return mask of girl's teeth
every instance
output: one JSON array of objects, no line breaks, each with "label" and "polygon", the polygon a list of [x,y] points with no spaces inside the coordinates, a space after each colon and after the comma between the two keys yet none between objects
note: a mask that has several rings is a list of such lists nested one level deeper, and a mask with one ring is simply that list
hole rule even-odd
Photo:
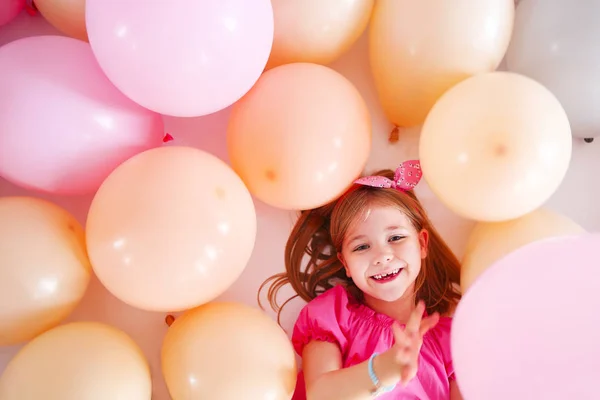
[{"label": "girl's teeth", "polygon": [[391,275],[397,274],[399,271],[399,269],[396,269],[391,272],[386,274],[382,274],[376,275],[373,277],[376,279],[382,279]]}]

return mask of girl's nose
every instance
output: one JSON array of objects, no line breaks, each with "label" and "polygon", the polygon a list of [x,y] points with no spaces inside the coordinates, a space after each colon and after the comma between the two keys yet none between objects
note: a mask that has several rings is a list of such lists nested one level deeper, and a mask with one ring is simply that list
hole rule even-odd
[{"label": "girl's nose", "polygon": [[374,263],[376,265],[380,265],[385,264],[391,261],[393,257],[392,253],[388,251],[381,251],[379,255],[375,258]]}]

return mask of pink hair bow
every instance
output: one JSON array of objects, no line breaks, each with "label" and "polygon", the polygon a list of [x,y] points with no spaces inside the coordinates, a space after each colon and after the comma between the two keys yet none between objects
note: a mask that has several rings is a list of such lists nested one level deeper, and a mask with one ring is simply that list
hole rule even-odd
[{"label": "pink hair bow", "polygon": [[419,182],[422,176],[421,166],[419,160],[409,160],[404,162],[395,170],[394,179],[392,180],[382,176],[368,176],[357,179],[354,183],[373,187],[388,188],[392,188],[405,191],[412,190]]}]

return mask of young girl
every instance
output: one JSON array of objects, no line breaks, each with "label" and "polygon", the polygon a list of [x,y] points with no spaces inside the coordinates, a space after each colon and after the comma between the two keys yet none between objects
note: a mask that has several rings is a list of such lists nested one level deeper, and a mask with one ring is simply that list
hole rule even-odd
[{"label": "young girl", "polygon": [[[319,208],[302,212],[287,243],[285,255],[286,272],[270,278],[263,285],[273,281],[268,293],[271,306],[281,314],[281,310],[276,301],[277,291],[289,282],[298,295],[309,302],[301,311],[294,328],[292,339],[296,352],[303,358],[303,370],[299,376],[294,399],[298,400],[401,399],[439,400],[462,399],[455,382],[450,347],[451,313],[460,298],[457,288],[459,281],[459,262],[434,228],[412,190],[422,176],[419,161],[406,161],[395,171],[388,170],[360,179],[337,200]],[[309,263],[303,267],[306,255]]]}]

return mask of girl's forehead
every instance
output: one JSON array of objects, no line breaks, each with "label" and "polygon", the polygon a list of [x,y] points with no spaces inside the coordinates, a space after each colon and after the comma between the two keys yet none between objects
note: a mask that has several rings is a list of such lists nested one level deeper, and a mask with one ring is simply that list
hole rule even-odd
[{"label": "girl's forehead", "polygon": [[410,220],[402,210],[397,207],[386,205],[370,204],[358,213],[353,219],[349,225],[348,229],[348,233],[359,229],[363,226],[370,223],[375,222],[389,223],[393,222],[402,225],[410,225]]}]

